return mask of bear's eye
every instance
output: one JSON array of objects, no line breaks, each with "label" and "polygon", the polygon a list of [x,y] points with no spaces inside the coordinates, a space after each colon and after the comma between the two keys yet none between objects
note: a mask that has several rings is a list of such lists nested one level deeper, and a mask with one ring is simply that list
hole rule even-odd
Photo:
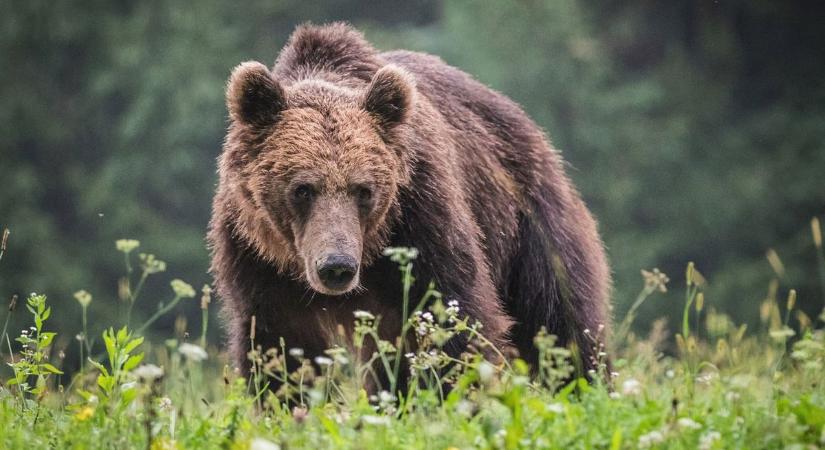
[{"label": "bear's eye", "polygon": [[373,195],[372,191],[369,187],[365,187],[363,186],[358,188],[357,193],[358,198],[359,202],[366,203],[367,203],[371,200]]},{"label": "bear's eye", "polygon": [[312,198],[314,194],[314,190],[312,186],[308,184],[301,184],[295,188],[293,192],[293,196],[296,200],[300,201],[304,201],[308,200]]}]

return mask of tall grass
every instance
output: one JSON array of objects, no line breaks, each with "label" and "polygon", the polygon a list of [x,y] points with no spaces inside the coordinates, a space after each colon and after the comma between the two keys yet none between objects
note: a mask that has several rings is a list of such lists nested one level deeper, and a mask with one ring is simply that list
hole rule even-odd
[{"label": "tall grass", "polygon": [[[637,311],[669,288],[670,279],[658,270],[643,271],[644,287],[616,331],[610,352],[615,372],[591,383],[571,378],[575,374],[572,350],[555,346],[556,338],[542,331],[534,340],[541,357],[533,371],[520,359],[491,363],[482,356],[496,352],[477,324],[466,318],[456,303],[444,300],[432,284],[423,299],[410,298],[415,249],[391,249],[385,254],[398,264],[404,292],[398,293],[409,310],[397,340],[390,342],[378,337],[380,318],[367,311],[355,312],[352,334],[339,330],[341,344],[314,358],[282,342],[275,348],[263,348],[250,329],[251,376],[247,380],[228,364],[226,355],[206,341],[211,293],[208,285],[201,290],[202,325],[194,343],[172,338],[162,343],[149,342],[141,335],[154,321],[197,294],[191,286],[180,280],[171,281],[171,300],[160,305],[146,322],[134,326],[132,311],[146,278],[165,271],[165,264],[152,255],[134,254],[140,243],[125,239],[116,244],[125,257],[125,275],[118,284],[123,314],[96,340],[87,336],[86,311],[100,302],[83,290],[75,296],[84,318],[81,330],[60,330],[64,334],[78,335],[77,346],[86,357],[78,372],[66,379],[52,345],[56,332],[49,329],[49,307],[44,296],[31,295],[25,302],[35,327],[13,340],[3,331],[9,377],[0,389],[0,448],[146,448],[150,449],[396,448],[818,448],[825,445],[825,392],[822,375],[825,363],[825,313],[814,320],[791,322],[797,299],[792,290],[784,297],[774,283],[759,310],[764,326],[755,334],[715,310],[702,291],[706,282],[694,264],[688,265],[683,286],[685,297],[680,309],[681,329],[674,336],[657,320],[646,337],[633,333]],[[445,343],[460,334],[470,342],[469,350],[457,358],[443,351]],[[409,377],[408,390],[398,390],[401,377]],[[821,260],[821,241],[814,240]]]}]

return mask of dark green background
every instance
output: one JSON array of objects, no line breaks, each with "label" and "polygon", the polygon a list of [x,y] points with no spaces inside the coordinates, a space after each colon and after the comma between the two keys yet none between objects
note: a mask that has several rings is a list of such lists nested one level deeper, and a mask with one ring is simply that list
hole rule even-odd
[{"label": "dark green background", "polygon": [[[359,2],[255,1],[245,2],[156,0],[140,2],[4,0],[0,6],[0,225],[12,229],[7,255],[0,263],[0,296],[38,291],[48,294],[56,311],[51,326],[72,337],[79,326],[79,307],[70,295],[81,287],[93,292],[91,333],[117,322],[116,278],[122,273],[122,258],[114,249],[114,239],[131,236],[169,263],[169,271],[151,282],[139,306],[144,316],[169,295],[168,280],[178,276],[198,287],[209,281],[204,236],[215,181],[215,164],[227,122],[222,89],[233,66],[250,58],[271,64],[294,26],[304,21],[348,20],[357,26],[381,49],[404,48],[433,52],[522,104],[568,159],[570,174],[600,221],[616,278],[616,316],[620,318],[641,286],[640,269],[657,266],[673,277],[672,292],[645,305],[638,326],[644,331],[653,317],[679,314],[685,263],[694,260],[709,280],[707,302],[743,321],[754,322],[772,272],[764,257],[767,248],[775,248],[787,267],[780,289],[798,288],[800,304],[812,314],[823,308],[809,221],[825,212],[825,3],[818,1],[598,1],[592,0]],[[182,308],[190,313],[190,329],[199,330],[199,311],[195,301]],[[168,337],[172,316],[155,328]],[[24,323],[18,311],[13,334]]]}]

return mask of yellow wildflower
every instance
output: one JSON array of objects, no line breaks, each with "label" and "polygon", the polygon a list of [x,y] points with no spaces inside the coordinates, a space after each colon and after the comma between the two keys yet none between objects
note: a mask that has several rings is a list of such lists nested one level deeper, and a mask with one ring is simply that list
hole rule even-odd
[{"label": "yellow wildflower", "polygon": [[89,406],[86,406],[82,408],[75,414],[75,418],[80,421],[84,421],[89,419],[90,418],[94,415],[95,409]]}]

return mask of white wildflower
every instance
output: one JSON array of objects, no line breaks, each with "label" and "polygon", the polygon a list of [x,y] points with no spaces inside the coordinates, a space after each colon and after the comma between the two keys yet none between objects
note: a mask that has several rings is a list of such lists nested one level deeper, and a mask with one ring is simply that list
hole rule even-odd
[{"label": "white wildflower", "polygon": [[317,356],[314,360],[317,365],[322,366],[329,366],[333,364],[333,360],[327,357],[321,356]]},{"label": "white wildflower", "polygon": [[642,387],[640,382],[635,379],[631,378],[624,381],[622,385],[622,394],[626,396],[636,396],[641,394],[641,389]]},{"label": "white wildflower", "polygon": [[516,376],[512,378],[512,382],[514,386],[527,386],[530,382],[531,381],[529,376]]},{"label": "white wildflower", "polygon": [[120,239],[115,242],[117,250],[128,254],[139,246],[140,242],[136,240],[130,239]]},{"label": "white wildflower", "polygon": [[369,425],[386,426],[390,426],[390,418],[387,416],[383,416],[365,415],[361,418],[364,423]]},{"label": "white wildflower", "polygon": [[304,356],[304,350],[300,348],[292,348],[288,350],[289,354],[289,355],[296,358],[300,358]]},{"label": "white wildflower", "polygon": [[180,345],[178,349],[179,353],[183,355],[186,358],[191,361],[198,362],[205,360],[208,356],[207,352],[201,347],[193,344],[185,343]]},{"label": "white wildflower", "polygon": [[493,365],[486,361],[482,361],[479,365],[477,370],[478,370],[479,379],[484,383],[487,383],[492,380],[495,372]]},{"label": "white wildflower", "polygon": [[678,419],[677,423],[680,429],[686,429],[694,429],[693,430],[702,428],[701,424],[698,423],[690,418],[684,417]]},{"label": "white wildflower", "polygon": [[249,450],[280,450],[280,446],[268,440],[261,438],[254,438],[250,443]]},{"label": "white wildflower", "polygon": [[92,296],[86,290],[81,290],[74,293],[74,297],[83,308],[88,307],[92,300]]},{"label": "white wildflower", "polygon": [[545,406],[545,408],[548,412],[552,412],[558,414],[562,414],[565,410],[564,405],[560,403],[550,403]]},{"label": "white wildflower", "polygon": [[493,436],[493,442],[497,448],[503,448],[505,443],[505,440],[507,435],[507,431],[504,429],[499,429]]},{"label": "white wildflower", "polygon": [[457,318],[460,309],[459,308],[459,304],[457,300],[450,300],[447,304],[448,307],[446,308],[445,312],[449,318],[453,319]]},{"label": "white wildflower", "polygon": [[397,399],[396,398],[395,396],[389,392],[385,390],[383,390],[379,392],[378,399],[382,402],[386,403],[393,402]]},{"label": "white wildflower", "polygon": [[695,379],[697,383],[708,385],[716,378],[716,374],[709,372],[696,377]]},{"label": "white wildflower", "polygon": [[158,405],[160,410],[163,411],[167,411],[171,410],[173,405],[172,400],[168,397],[163,397],[159,399],[159,403]]},{"label": "white wildflower", "polygon": [[664,442],[664,435],[659,431],[655,430],[650,432],[639,437],[639,448],[648,448],[656,444]]},{"label": "white wildflower", "polygon": [[456,406],[456,411],[460,416],[468,417],[472,416],[473,412],[475,408],[473,403],[467,400],[460,400]]},{"label": "white wildflower", "polygon": [[134,370],[133,373],[136,377],[144,381],[153,381],[159,379],[163,377],[164,373],[163,369],[153,364],[144,364]]},{"label": "white wildflower", "polygon": [[173,279],[170,284],[177,297],[186,298],[195,298],[196,293],[193,287],[187,283],[179,279]]},{"label": "white wildflower", "polygon": [[721,434],[716,431],[709,431],[701,436],[698,448],[702,450],[708,450],[712,448],[714,443],[721,438]]},{"label": "white wildflower", "polygon": [[359,310],[357,310],[353,313],[356,319],[374,320],[375,316],[371,313],[367,311]]}]

